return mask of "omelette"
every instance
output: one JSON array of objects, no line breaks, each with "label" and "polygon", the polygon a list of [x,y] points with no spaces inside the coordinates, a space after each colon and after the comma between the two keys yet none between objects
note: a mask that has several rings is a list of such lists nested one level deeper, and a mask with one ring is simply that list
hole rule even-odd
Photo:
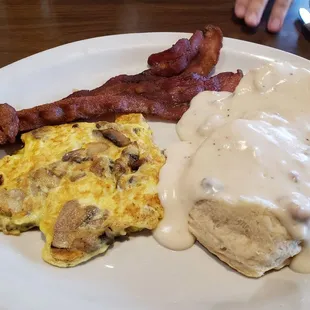
[{"label": "omelette", "polygon": [[114,123],[107,122],[81,123],[44,127],[21,135],[25,146],[12,156],[7,156],[0,160],[0,228],[4,233],[17,235],[34,227],[39,227],[45,237],[45,243],[42,255],[45,261],[58,267],[69,267],[82,263],[107,250],[117,237],[146,229],[152,230],[156,228],[164,213],[157,194],[157,187],[159,171],[165,162],[165,157],[152,140],[152,132],[141,114],[129,114],[118,117]]}]

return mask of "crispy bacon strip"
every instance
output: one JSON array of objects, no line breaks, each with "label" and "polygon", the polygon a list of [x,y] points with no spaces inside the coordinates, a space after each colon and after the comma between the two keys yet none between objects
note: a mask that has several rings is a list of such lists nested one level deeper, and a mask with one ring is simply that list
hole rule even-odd
[{"label": "crispy bacon strip", "polygon": [[0,144],[13,143],[18,133],[27,131],[47,125],[60,124],[80,120],[86,120],[101,116],[108,113],[142,113],[156,116],[162,119],[176,121],[180,119],[184,112],[188,109],[190,100],[200,92],[205,90],[224,91],[234,91],[242,76],[242,72],[233,73],[225,72],[211,78],[206,77],[217,63],[222,43],[222,32],[218,27],[206,26],[203,32],[197,30],[189,40],[183,39],[178,41],[172,48],[161,53],[151,55],[149,59],[150,69],[136,75],[122,75],[112,78],[103,85],[93,90],[83,90],[76,92],[61,100],[29,109],[17,111],[7,104],[0,104]]},{"label": "crispy bacon strip", "polygon": [[15,139],[19,131],[19,118],[18,118],[16,110],[14,108],[7,104],[0,104],[0,144],[13,143],[15,142]]},{"label": "crispy bacon strip", "polygon": [[219,28],[212,25],[207,25],[204,30],[204,37],[203,44],[199,44],[199,52],[198,54],[189,65],[185,72],[192,72],[197,73],[203,75],[208,75],[212,70],[216,64],[217,64],[222,46],[223,36],[222,32]]},{"label": "crispy bacon strip", "polygon": [[155,115],[162,119],[171,120],[178,120],[188,108],[188,104],[183,104],[167,106],[166,104],[159,101],[153,101],[143,97],[127,95],[120,96],[119,95],[107,95],[103,95],[82,97],[68,98],[49,104],[38,106],[34,108],[20,111],[18,113],[20,124],[19,131],[27,131],[47,125],[53,125],[67,123],[79,120],[85,120],[111,113],[143,113],[147,115]]},{"label": "crispy bacon strip", "polygon": [[210,90],[212,89],[217,91],[221,91],[234,92],[236,88],[239,84],[243,76],[243,72],[241,70],[237,70],[237,73],[227,72],[220,73],[212,78],[207,80],[204,84],[205,88],[205,90]]},{"label": "crispy bacon strip", "polygon": [[87,96],[96,96],[102,94],[127,95],[140,95],[150,99],[160,100],[165,103],[170,104],[177,104],[181,102],[187,102],[191,100],[194,95],[201,91],[206,90],[228,91],[233,92],[239,82],[242,75],[242,71],[238,71],[238,74],[235,74],[226,72],[211,78],[191,73],[184,73],[181,75],[168,78],[150,75],[143,73],[136,75],[121,75],[111,79],[105,84],[93,90],[82,90],[74,93],[67,97],[68,98]]},{"label": "crispy bacon strip", "polygon": [[212,70],[218,61],[219,56],[222,45],[223,35],[220,28],[210,25],[205,27],[204,31],[196,31],[190,39],[182,39],[170,48],[162,52],[151,55],[148,59],[148,63],[151,68],[152,74],[162,76],[168,77],[180,74],[184,71],[198,73],[202,75],[208,75]]},{"label": "crispy bacon strip", "polygon": [[[143,86],[138,92],[134,93],[120,94],[109,92],[102,94],[86,96],[77,96],[69,97],[55,102],[16,112],[13,108],[6,104],[0,106],[0,111],[7,111],[7,116],[6,121],[1,117],[1,128],[0,132],[4,138],[0,140],[1,144],[14,141],[17,133],[32,130],[47,125],[55,125],[80,120],[85,120],[109,113],[143,113],[147,115],[153,115],[166,120],[176,121],[180,119],[189,106],[188,104],[193,97],[203,90],[224,91],[233,91],[242,77],[242,71],[235,73],[222,73],[211,78],[206,78],[196,74],[190,74],[182,75],[169,79],[165,78],[161,81],[158,80],[155,88],[152,88],[150,82],[139,86]],[[5,126],[2,124],[4,120]]]},{"label": "crispy bacon strip", "polygon": [[197,30],[190,39],[181,39],[171,48],[162,52],[149,56],[148,63],[152,68],[139,74],[133,75],[122,75],[112,78],[103,85],[93,90],[83,90],[73,93],[68,97],[73,97],[97,95],[113,88],[113,92],[122,93],[133,93],[139,83],[144,83],[149,82],[149,85],[160,84],[165,81],[162,77],[172,77],[178,75],[185,70],[189,73],[197,73],[206,76],[210,73],[218,61],[222,44],[223,35],[220,28],[211,25],[207,25],[203,31]]}]

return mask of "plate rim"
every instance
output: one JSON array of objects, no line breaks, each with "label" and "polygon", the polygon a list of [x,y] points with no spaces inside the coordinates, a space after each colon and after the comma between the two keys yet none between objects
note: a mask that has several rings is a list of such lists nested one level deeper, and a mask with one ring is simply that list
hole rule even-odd
[{"label": "plate rim", "polygon": [[[82,47],[88,43],[93,43],[98,42],[104,40],[109,40],[113,41],[114,39],[118,41],[118,45],[121,40],[118,40],[121,37],[128,38],[137,38],[144,36],[156,36],[160,37],[164,36],[168,38],[169,37],[189,38],[192,34],[187,32],[136,32],[134,33],[127,33],[106,35],[93,37],[74,41],[59,45],[28,56],[11,63],[0,68],[0,74],[6,71],[14,69],[21,64],[26,64],[36,58],[36,62],[45,59],[42,59],[50,54],[57,52],[65,54],[66,49],[79,46]],[[303,62],[308,64],[310,71],[310,60],[301,56],[273,47],[266,45],[245,40],[237,39],[230,37],[223,37],[223,49],[232,49],[232,45],[236,47],[234,49],[241,45],[247,47],[253,48],[254,47],[259,47],[259,49],[263,49],[267,52],[272,53],[277,53],[282,55],[286,58],[290,58],[294,61]],[[158,42],[151,43],[147,40],[143,45],[148,46],[153,45],[158,47]],[[109,49],[118,49],[123,48],[127,45],[120,44],[117,48],[113,47]],[[252,55],[259,56],[259,52]],[[172,45],[175,42],[171,42]],[[110,48],[104,48],[106,50]]]},{"label": "plate rim", "polygon": [[[0,74],[8,74],[14,77],[14,73],[24,70],[27,72],[29,69],[33,70],[40,69],[42,62],[49,66],[46,68],[52,68],[53,64],[58,63],[59,59],[54,54],[55,50],[63,50],[62,54],[70,54],[75,47],[87,45],[90,42],[97,42],[100,44],[101,40],[113,38],[121,41],[124,36],[131,38],[134,36],[141,37],[140,42],[140,47],[144,45],[150,47],[152,46],[159,47],[159,41],[146,41],[144,38],[145,34],[158,36],[158,38],[164,35],[166,38],[166,43],[174,38],[183,36],[187,37],[191,35],[191,33],[178,32],[145,32],[143,33],[137,33],[121,34],[102,36],[76,41],[57,46],[21,59],[10,64],[0,69]],[[249,54],[246,50],[251,50],[254,56],[275,55],[270,57],[278,58],[289,59],[296,60],[306,64],[310,68],[310,61],[305,58],[271,47],[247,41],[224,37],[224,49],[228,51]],[[130,303],[127,309],[141,309],[141,303],[139,304]],[[176,303],[176,309],[185,309],[186,304],[182,306],[182,299]],[[108,299],[106,306],[111,307],[116,306],[110,302],[113,302],[113,296],[112,299]],[[139,44],[128,42],[132,48],[139,48]],[[123,49],[125,45],[119,45],[118,47],[114,46],[114,49]],[[11,304],[13,309],[17,309],[18,303]],[[104,44],[103,49],[108,51],[109,47]],[[64,297],[63,293],[57,293],[56,296]],[[164,300],[164,303],[160,304],[162,307],[167,304],[167,300]],[[48,58],[52,59],[50,63],[46,63]],[[231,301],[233,307],[233,300],[228,300],[229,303]],[[209,308],[206,304],[204,308],[209,309]],[[98,301],[97,298],[95,306],[97,306]],[[7,297],[4,302],[8,302]],[[165,40],[163,40],[163,45],[165,44]],[[279,279],[282,279],[282,273]],[[238,47],[243,49],[239,50],[238,51]],[[82,270],[80,274],[84,274]],[[128,300],[127,296],[124,300]],[[193,302],[192,306],[196,306]],[[35,265],[34,268],[38,268]],[[46,308],[50,309],[49,306]],[[238,280],[238,285],[240,285]],[[308,303],[306,305],[307,308]]]}]

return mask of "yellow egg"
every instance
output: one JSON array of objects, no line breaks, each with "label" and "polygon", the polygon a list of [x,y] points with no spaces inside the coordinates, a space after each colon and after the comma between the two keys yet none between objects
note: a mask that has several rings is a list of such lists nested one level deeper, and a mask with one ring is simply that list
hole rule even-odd
[{"label": "yellow egg", "polygon": [[152,132],[141,114],[131,114],[118,117],[115,122],[81,123],[44,127],[22,135],[24,148],[11,156],[7,156],[0,160],[0,229],[7,234],[18,234],[38,225],[47,239],[43,251],[43,259],[49,263],[62,267],[74,266],[104,252],[116,237],[145,229],[153,230],[164,215],[157,193],[158,174],[166,159],[152,141]]}]

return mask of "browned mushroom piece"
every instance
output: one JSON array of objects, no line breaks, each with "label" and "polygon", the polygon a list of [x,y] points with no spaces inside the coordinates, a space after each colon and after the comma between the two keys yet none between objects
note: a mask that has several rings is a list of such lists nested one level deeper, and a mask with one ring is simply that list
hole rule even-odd
[{"label": "browned mushroom piece", "polygon": [[92,163],[90,169],[90,171],[99,177],[103,177],[103,176],[111,173],[110,162],[110,161],[107,157],[104,157],[100,158],[95,158]]},{"label": "browned mushroom piece", "polygon": [[131,164],[131,168],[133,172],[137,171],[140,167],[148,161],[147,158],[141,158],[137,160]]},{"label": "browned mushroom piece", "polygon": [[25,198],[25,194],[22,190],[16,189],[9,190],[1,189],[0,192],[0,214],[4,215],[5,216],[11,216],[21,211],[23,206],[23,202]]},{"label": "browned mushroom piece", "polygon": [[113,168],[113,172],[115,176],[116,180],[117,181],[118,181],[120,177],[124,174],[128,173],[130,171],[128,166],[127,166],[125,162],[124,163],[121,159],[117,159]]},{"label": "browned mushroom piece", "polygon": [[95,235],[83,235],[73,240],[73,241],[70,247],[70,250],[77,250],[82,251],[88,253],[90,253],[99,249],[102,243],[101,239],[99,237]]},{"label": "browned mushroom piece", "polygon": [[123,150],[121,157],[127,162],[129,167],[131,167],[135,162],[139,160],[140,153],[139,151],[139,147],[137,143],[138,142],[131,143],[128,147]]},{"label": "browned mushroom piece", "polygon": [[96,128],[99,129],[103,127],[108,124],[110,123],[106,121],[98,121],[96,124]]},{"label": "browned mushroom piece", "polygon": [[1,173],[0,176],[0,187],[4,182],[4,177]]},{"label": "browned mushroom piece", "polygon": [[36,195],[40,193],[48,193],[49,190],[56,187],[60,184],[61,177],[58,176],[54,174],[49,170],[45,168],[39,168],[32,173],[30,177],[31,183],[31,191],[33,195]]},{"label": "browned mushroom piece", "polygon": [[70,161],[69,162],[81,163],[90,159],[88,155],[86,154],[86,150],[82,148],[83,149],[79,149],[72,151],[71,151],[67,153],[62,157],[62,161],[66,162]]},{"label": "browned mushroom piece", "polygon": [[128,146],[131,142],[129,138],[119,131],[112,128],[108,128],[108,129],[99,130],[103,137],[111,142],[118,147],[124,147]]},{"label": "browned mushroom piece", "polygon": [[128,156],[128,165],[134,173],[136,171],[140,168],[141,164],[142,165],[148,161],[148,159],[146,158],[140,158],[139,146],[138,146],[137,142],[134,142],[124,150],[124,155]]},{"label": "browned mushroom piece", "polygon": [[73,200],[66,203],[62,209],[55,224],[52,246],[61,249],[80,250],[86,252],[91,252],[99,249],[103,241],[102,236],[106,228],[105,228],[103,223],[109,216],[109,212],[106,210],[102,210],[97,207],[92,205],[83,207],[77,200]]},{"label": "browned mushroom piece", "polygon": [[75,171],[77,172],[73,172],[69,179],[70,179],[71,182],[75,182],[80,179],[81,179],[86,176],[86,173],[82,171]]},{"label": "browned mushroom piece", "polygon": [[132,168],[139,159],[139,148],[137,142],[134,142],[127,147],[123,150],[121,155],[115,162],[114,166],[113,171],[117,180],[121,177],[121,175],[131,172],[132,172]]}]

